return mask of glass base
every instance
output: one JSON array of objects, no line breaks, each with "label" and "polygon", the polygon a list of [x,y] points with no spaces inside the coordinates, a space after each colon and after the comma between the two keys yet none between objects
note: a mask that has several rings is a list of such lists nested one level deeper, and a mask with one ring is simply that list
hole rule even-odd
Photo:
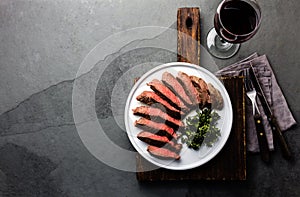
[{"label": "glass base", "polygon": [[238,51],[240,47],[240,44],[235,44],[229,43],[223,40],[216,32],[214,28],[212,28],[209,32],[207,36],[207,45],[209,53],[213,55],[215,57],[222,59],[226,59],[230,58],[235,55]]}]

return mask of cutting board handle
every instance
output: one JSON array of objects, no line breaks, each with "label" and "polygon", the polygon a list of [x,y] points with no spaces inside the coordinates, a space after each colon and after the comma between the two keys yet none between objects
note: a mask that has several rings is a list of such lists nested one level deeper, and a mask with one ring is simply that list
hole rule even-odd
[{"label": "cutting board handle", "polygon": [[178,32],[177,49],[178,56],[177,57],[177,61],[181,62],[185,62],[192,63],[198,65],[200,65],[200,13],[199,8],[193,7],[189,8],[179,8],[177,14],[177,28]]}]

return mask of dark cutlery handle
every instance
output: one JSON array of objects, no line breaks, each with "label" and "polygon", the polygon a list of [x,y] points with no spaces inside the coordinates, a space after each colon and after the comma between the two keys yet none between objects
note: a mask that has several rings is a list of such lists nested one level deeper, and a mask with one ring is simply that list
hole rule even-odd
[{"label": "dark cutlery handle", "polygon": [[270,153],[267,139],[263,125],[262,118],[260,114],[255,114],[254,117],[256,127],[257,135],[260,151],[261,157],[263,161],[268,163],[270,160]]},{"label": "dark cutlery handle", "polygon": [[292,155],[290,150],[285,139],[279,126],[275,117],[273,116],[271,116],[271,122],[270,120],[272,130],[275,135],[276,138],[278,139],[279,145],[281,149],[283,157],[288,160],[292,158]]}]

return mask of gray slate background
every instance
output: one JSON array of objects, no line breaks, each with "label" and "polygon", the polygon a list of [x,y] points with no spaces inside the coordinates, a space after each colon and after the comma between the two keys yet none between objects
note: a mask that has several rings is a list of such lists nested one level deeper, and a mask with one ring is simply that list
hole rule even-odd
[{"label": "gray slate background", "polygon": [[[244,182],[187,182],[141,183],[136,181],[135,173],[119,171],[100,162],[90,154],[80,140],[74,124],[72,110],[72,93],[73,83],[80,64],[91,49],[108,36],[126,29],[144,26],[176,27],[177,8],[189,6],[201,7],[201,42],[205,46],[205,37],[212,24],[213,16],[219,0],[180,1],[112,0],[108,1],[34,0],[1,0],[0,5],[0,149],[0,196],[203,196],[300,196],[300,171],[299,158],[300,128],[296,127],[287,132],[286,136],[296,159],[290,162],[283,160],[278,150],[273,153],[271,165],[266,166],[260,159],[259,155],[249,155],[247,162],[248,166],[248,180]],[[216,64],[221,68],[245,57],[256,51],[261,54],[267,54],[282,89],[297,121],[300,119],[299,70],[300,43],[299,34],[300,3],[296,0],[285,1],[275,0],[259,1],[263,11],[263,21],[258,34],[248,42],[243,44],[238,54],[229,60],[215,60]],[[96,94],[96,110],[99,120],[106,124],[107,128],[113,128],[114,133],[107,132],[108,136],[119,145],[128,149],[132,148],[124,132],[110,121],[113,109],[110,109],[111,98],[119,79],[128,69],[145,62],[165,62],[176,61],[176,55],[162,50],[149,49],[136,50],[123,54],[109,54],[106,59],[115,58],[98,83]],[[81,76],[93,78],[98,68],[94,68],[89,75]],[[143,72],[157,63],[145,66]],[[106,62],[99,62],[98,69]],[[171,38],[176,44],[176,36]]]}]

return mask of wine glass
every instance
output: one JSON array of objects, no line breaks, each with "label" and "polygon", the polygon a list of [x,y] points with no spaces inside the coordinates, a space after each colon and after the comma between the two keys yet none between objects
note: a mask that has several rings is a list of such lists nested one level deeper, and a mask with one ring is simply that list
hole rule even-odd
[{"label": "wine glass", "polygon": [[207,36],[207,41],[208,51],[214,56],[221,59],[226,59],[231,57],[236,54],[240,47],[240,43],[244,42],[248,40],[255,35],[260,25],[261,21],[261,10],[259,6],[255,0],[223,0],[219,5],[216,12],[214,19],[214,27],[209,32]]}]

